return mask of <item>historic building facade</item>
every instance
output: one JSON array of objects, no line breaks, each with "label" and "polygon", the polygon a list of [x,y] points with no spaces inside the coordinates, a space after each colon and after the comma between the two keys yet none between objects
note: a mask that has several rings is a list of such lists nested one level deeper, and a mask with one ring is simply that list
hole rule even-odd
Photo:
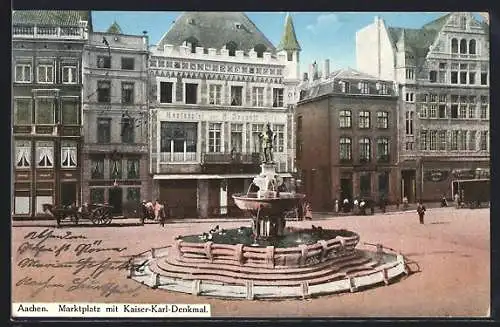
[{"label": "historic building facade", "polygon": [[181,15],[151,52],[149,67],[151,79],[151,112],[150,171],[153,177],[153,196],[166,203],[172,217],[210,217],[227,214],[236,215],[241,211],[235,210],[231,194],[247,192],[253,178],[260,170],[260,145],[259,134],[269,122],[277,135],[274,153],[277,169],[283,176],[290,176],[294,169],[293,109],[298,97],[296,87],[299,82],[299,59],[300,47],[296,39],[291,17],[287,16],[282,41],[276,49],[245,14],[237,12],[192,12]]},{"label": "historic building facade", "polygon": [[490,108],[489,93],[489,33],[487,25],[479,21],[470,13],[450,13],[417,29],[398,28],[386,26],[383,20],[375,18],[375,22],[357,32],[356,39],[358,69],[378,77],[398,81],[400,90],[399,121],[399,162],[400,168],[401,196],[407,196],[411,202],[423,198],[423,200],[436,200],[445,195],[449,198],[454,194],[454,181],[462,179],[489,177],[489,112]]},{"label": "historic building facade", "polygon": [[91,203],[108,203],[113,206],[114,215],[134,215],[142,199],[151,199],[151,185],[149,176],[148,143],[148,103],[147,99],[148,81],[147,65],[148,59],[148,37],[144,35],[123,35],[119,26],[115,22],[105,33],[97,32],[91,33],[83,55],[83,75],[84,79],[82,104],[83,108],[84,135],[83,154],[83,201]]},{"label": "historic building facade", "polygon": [[15,219],[29,219],[43,216],[43,204],[79,204],[81,197],[81,101],[82,81],[81,76],[83,47],[86,42],[91,25],[89,12],[75,11],[14,11],[12,17],[13,28],[12,59],[13,101],[12,105],[13,169],[13,183],[12,214]]},{"label": "historic building facade", "polygon": [[381,80],[369,75],[348,68],[329,73],[329,65],[327,61],[322,72],[318,72],[315,64],[309,75],[313,75],[301,84],[300,100],[296,109],[297,128],[296,133],[297,164],[302,182],[302,191],[307,194],[314,210],[331,210],[336,199],[370,198],[377,201],[381,196],[393,203],[399,192],[399,184],[397,180],[397,115],[398,97],[394,82]]}]

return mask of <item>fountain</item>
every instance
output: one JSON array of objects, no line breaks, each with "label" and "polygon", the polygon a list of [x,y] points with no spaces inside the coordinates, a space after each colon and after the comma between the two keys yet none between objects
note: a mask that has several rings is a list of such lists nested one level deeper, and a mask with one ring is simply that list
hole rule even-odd
[{"label": "fountain", "polygon": [[260,174],[255,177],[252,184],[258,188],[257,192],[250,192],[250,187],[246,194],[234,194],[233,198],[238,208],[252,215],[252,226],[226,230],[217,227],[200,235],[177,236],[175,246],[152,249],[133,258],[128,277],[151,287],[197,295],[227,298],[264,299],[303,298],[346,291],[354,292],[362,288],[388,282],[408,272],[402,254],[385,252],[382,246],[375,244],[377,251],[355,249],[361,239],[357,233],[346,230],[329,230],[314,226],[309,229],[286,228],[285,212],[300,205],[306,195],[283,190],[283,180],[276,172],[276,165],[272,159],[272,149],[273,133],[268,125],[267,131],[261,135],[264,149]]}]

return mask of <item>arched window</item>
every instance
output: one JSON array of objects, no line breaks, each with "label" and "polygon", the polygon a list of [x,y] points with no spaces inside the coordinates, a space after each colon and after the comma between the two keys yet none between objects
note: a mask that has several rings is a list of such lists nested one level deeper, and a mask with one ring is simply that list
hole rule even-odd
[{"label": "arched window", "polygon": [[460,42],[460,53],[462,54],[466,54],[467,52],[467,41],[465,39],[461,39]]},{"label": "arched window", "polygon": [[264,45],[260,44],[259,44],[254,47],[254,51],[257,53],[257,57],[259,58],[263,58],[263,54],[266,50],[267,49]]},{"label": "arched window", "polygon": [[458,40],[454,38],[451,41],[451,52],[454,53],[458,53]]},{"label": "arched window", "polygon": [[360,161],[362,161],[366,162],[370,161],[371,155],[371,146],[370,139],[366,137],[362,138],[361,138],[359,142],[359,157]]},{"label": "arched window", "polygon": [[235,56],[235,53],[237,49],[237,44],[232,41],[231,41],[226,44],[226,48],[229,52],[229,56]]},{"label": "arched window", "polygon": [[196,47],[200,46],[199,45],[199,41],[196,38],[192,37],[189,38],[185,40],[186,45],[190,46],[191,50],[191,53],[196,53]]},{"label": "arched window", "polygon": [[377,157],[378,161],[388,161],[389,157],[389,140],[386,138],[381,138],[377,140]]},{"label": "arched window", "polygon": [[473,39],[469,41],[469,54],[476,54],[476,41]]}]

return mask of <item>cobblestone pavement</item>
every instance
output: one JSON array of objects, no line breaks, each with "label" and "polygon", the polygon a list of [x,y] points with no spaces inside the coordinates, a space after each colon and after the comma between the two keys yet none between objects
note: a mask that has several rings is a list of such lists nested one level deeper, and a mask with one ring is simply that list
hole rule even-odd
[{"label": "cobblestone pavement", "polygon": [[[361,237],[360,243],[381,243],[387,247],[400,251],[417,264],[411,265],[412,269],[420,266],[420,271],[388,286],[382,286],[354,293],[347,293],[305,300],[264,301],[228,300],[207,298],[150,289],[126,278],[126,271],[115,269],[104,270],[102,262],[108,257],[114,260],[126,260],[127,256],[170,244],[175,236],[206,231],[218,224],[223,228],[230,228],[249,224],[247,220],[219,222],[191,222],[170,224],[163,228],[155,224],[137,225],[137,220],[124,220],[106,227],[96,227],[89,225],[56,229],[41,226],[13,227],[12,267],[13,302],[114,302],[137,303],[211,303],[213,316],[226,317],[354,317],[486,316],[490,301],[490,242],[489,209],[468,209],[439,208],[427,210],[424,225],[419,224],[417,214],[413,212],[400,212],[382,215],[349,217],[299,222],[287,222],[289,226],[311,227],[311,223],[324,228],[347,229],[358,232]],[[44,229],[53,230],[52,235],[61,237],[70,231],[72,236],[64,239],[51,237],[46,239],[40,234]],[[106,267],[117,268],[117,263]],[[33,265],[45,265],[39,269]],[[40,238],[34,238],[37,231]]]}]

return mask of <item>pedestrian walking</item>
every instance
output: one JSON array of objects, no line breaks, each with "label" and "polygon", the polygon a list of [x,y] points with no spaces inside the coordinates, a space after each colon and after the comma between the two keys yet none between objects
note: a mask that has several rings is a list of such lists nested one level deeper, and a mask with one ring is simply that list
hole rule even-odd
[{"label": "pedestrian walking", "polygon": [[337,200],[335,200],[335,204],[334,207],[335,213],[338,213],[339,211],[339,201]]},{"label": "pedestrian walking", "polygon": [[454,198],[455,205],[456,209],[459,209],[460,203],[460,198],[458,193],[455,193]]},{"label": "pedestrian walking", "polygon": [[424,206],[421,200],[418,202],[417,211],[419,218],[419,220],[420,224],[424,224],[424,217],[426,209],[425,204]]},{"label": "pedestrian walking", "polygon": [[444,194],[441,201],[441,207],[447,207],[448,205],[446,198],[446,197]]},{"label": "pedestrian walking", "polygon": [[164,226],[167,218],[167,214],[166,205],[165,203],[161,203],[160,205],[159,212],[160,223],[163,228]]},{"label": "pedestrian walking", "polygon": [[311,206],[309,202],[306,202],[304,206],[304,216],[306,220],[312,220],[312,210]]},{"label": "pedestrian walking", "polygon": [[409,205],[409,202],[407,197],[405,197],[407,196],[403,197],[403,210],[407,210]]}]

